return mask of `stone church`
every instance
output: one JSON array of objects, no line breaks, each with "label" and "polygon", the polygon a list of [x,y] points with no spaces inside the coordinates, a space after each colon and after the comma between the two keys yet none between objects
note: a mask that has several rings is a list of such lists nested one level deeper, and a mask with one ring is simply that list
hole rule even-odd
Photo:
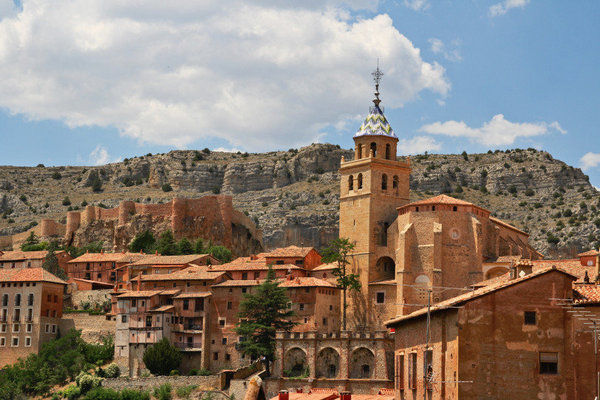
[{"label": "stone church", "polygon": [[436,302],[461,294],[461,289],[473,284],[506,273],[507,267],[494,263],[499,257],[518,256],[536,260],[542,256],[528,244],[528,234],[491,216],[490,211],[468,202],[443,195],[412,203],[409,200],[410,160],[400,161],[396,155],[399,140],[380,107],[379,82],[381,75],[378,69],[374,74],[376,86],[374,104],[354,137],[355,147],[353,160],[341,160],[339,236],[354,242],[355,247],[350,261],[353,271],[359,274],[362,288],[360,292],[353,295],[348,321],[356,329],[380,329],[385,320],[414,311],[427,305],[428,289],[432,290],[431,302]]}]

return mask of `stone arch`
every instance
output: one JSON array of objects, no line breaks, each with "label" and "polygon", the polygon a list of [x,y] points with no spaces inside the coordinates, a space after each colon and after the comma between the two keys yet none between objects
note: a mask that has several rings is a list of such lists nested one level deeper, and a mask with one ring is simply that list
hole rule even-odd
[{"label": "stone arch", "polygon": [[339,373],[340,359],[340,355],[333,347],[327,347],[319,351],[316,360],[316,377],[333,378],[337,378]]},{"label": "stone arch", "polygon": [[498,266],[492,268],[487,271],[485,275],[485,279],[490,279],[506,274],[509,270],[507,267],[503,266]]},{"label": "stone arch", "polygon": [[370,150],[372,153],[373,157],[376,157],[377,153],[377,144],[375,142],[371,142],[370,146]]},{"label": "stone arch", "polygon": [[286,352],[283,360],[284,366],[284,375],[290,377],[297,377],[306,374],[308,368],[306,352],[302,349],[298,347],[293,347]]},{"label": "stone arch", "polygon": [[350,365],[349,378],[354,379],[368,379],[372,377],[374,372],[375,364],[375,357],[372,351],[365,347],[359,347],[352,352],[350,359]]},{"label": "stone arch", "polygon": [[353,190],[353,185],[354,187],[353,180],[354,180],[353,175],[350,175],[348,178],[348,191]]},{"label": "stone arch", "polygon": [[373,281],[388,280],[395,279],[395,263],[393,259],[389,257],[385,256],[381,257],[377,260],[376,267],[376,274],[372,278]]},{"label": "stone arch", "polygon": [[358,176],[357,188],[360,189],[362,189],[363,183],[363,178],[362,173],[359,173]]},{"label": "stone arch", "polygon": [[415,289],[415,295],[420,304],[426,305],[428,296],[427,292],[430,286],[430,278],[426,275],[422,274],[422,275],[417,276],[414,282],[415,286],[414,291]]},{"label": "stone arch", "polygon": [[385,158],[387,159],[391,159],[391,148],[390,144],[386,144],[385,153]]},{"label": "stone arch", "polygon": [[387,176],[386,174],[382,174],[381,187],[381,188],[383,191],[387,190]]}]

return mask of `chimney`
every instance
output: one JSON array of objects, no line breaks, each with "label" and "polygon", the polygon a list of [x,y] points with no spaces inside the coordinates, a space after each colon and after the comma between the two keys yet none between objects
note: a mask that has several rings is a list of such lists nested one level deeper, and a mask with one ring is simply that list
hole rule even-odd
[{"label": "chimney", "polygon": [[515,265],[516,267],[516,277],[520,278],[521,277],[528,275],[532,272],[533,265],[530,261],[530,260],[525,259],[521,259],[521,260],[516,261]]},{"label": "chimney", "polygon": [[101,254],[104,254],[104,250],[103,247],[101,250]]},{"label": "chimney", "polygon": [[289,392],[286,390],[281,390],[279,391],[278,400],[289,400]]},{"label": "chimney", "polygon": [[155,252],[155,256],[156,254],[158,257],[159,254],[157,249]]},{"label": "chimney", "polygon": [[297,389],[296,387],[296,393],[303,393],[303,389],[302,387],[298,387]]},{"label": "chimney", "polygon": [[510,268],[509,273],[509,279],[512,280],[516,279],[517,277],[517,270],[515,266],[513,264]]},{"label": "chimney", "polygon": [[340,400],[351,400],[351,393],[347,391],[344,391],[340,392]]}]

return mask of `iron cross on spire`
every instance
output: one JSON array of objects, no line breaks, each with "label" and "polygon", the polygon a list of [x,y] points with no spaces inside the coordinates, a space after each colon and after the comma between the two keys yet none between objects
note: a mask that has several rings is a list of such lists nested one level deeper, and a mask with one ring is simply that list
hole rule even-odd
[{"label": "iron cross on spire", "polygon": [[377,67],[375,71],[371,74],[374,80],[375,84],[375,90],[376,88],[375,94],[374,92],[376,98],[372,101],[378,108],[381,101],[379,98],[379,86],[382,76],[384,75],[382,71],[380,70],[379,65],[379,58],[377,62]]}]

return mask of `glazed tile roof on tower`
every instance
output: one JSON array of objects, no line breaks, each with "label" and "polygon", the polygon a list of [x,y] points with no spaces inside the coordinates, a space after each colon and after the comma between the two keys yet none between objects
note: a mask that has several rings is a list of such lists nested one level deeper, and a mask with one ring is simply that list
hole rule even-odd
[{"label": "glazed tile roof on tower", "polygon": [[374,106],[370,108],[369,113],[357,132],[354,136],[355,137],[376,135],[379,136],[384,136],[388,137],[397,138],[397,137],[383,113],[380,107]]},{"label": "glazed tile roof on tower", "polygon": [[67,283],[41,267],[36,268],[12,269],[0,269],[0,282],[45,282],[61,284],[67,284]]}]

